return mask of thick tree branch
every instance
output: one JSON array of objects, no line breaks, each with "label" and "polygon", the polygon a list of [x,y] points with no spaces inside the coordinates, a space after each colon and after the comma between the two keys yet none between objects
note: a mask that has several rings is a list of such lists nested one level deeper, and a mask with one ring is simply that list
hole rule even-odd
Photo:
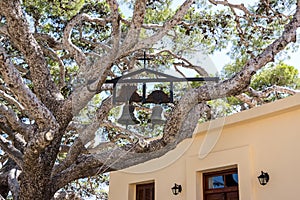
[{"label": "thick tree branch", "polygon": [[7,140],[1,135],[0,136],[0,145],[1,149],[7,153],[11,159],[13,159],[17,164],[20,168],[23,168],[23,154],[17,149]]},{"label": "thick tree branch", "polygon": [[82,67],[87,65],[87,58],[85,54],[77,47],[72,43],[71,39],[71,35],[72,31],[75,26],[83,21],[94,22],[103,26],[105,26],[107,21],[99,18],[93,18],[86,14],[82,13],[76,16],[69,22],[65,28],[64,33],[63,39],[63,43],[64,47],[68,50],[71,55],[73,55],[78,65]]},{"label": "thick tree branch", "polygon": [[67,168],[74,163],[74,162],[77,158],[82,152],[84,148],[84,146],[81,141],[80,139],[77,139],[72,145],[69,150],[66,158],[59,164],[55,166],[54,167],[52,171],[52,177],[56,175]]},{"label": "thick tree branch", "polygon": [[138,42],[142,26],[143,22],[144,22],[144,18],[146,10],[146,0],[138,0],[140,1],[135,1],[134,11],[133,14],[133,18],[130,25],[129,30],[126,36],[121,48],[121,52],[125,52],[129,50],[133,47],[134,47],[137,42]]},{"label": "thick tree branch", "polygon": [[60,50],[64,49],[62,43],[54,39],[54,38],[47,34],[41,33],[34,33],[34,35],[35,39],[39,42],[46,43],[51,49],[56,50]]},{"label": "thick tree branch", "polygon": [[60,89],[64,87],[65,85],[65,75],[66,77],[65,71],[65,67],[64,63],[60,57],[51,49],[46,47],[42,47],[44,54],[49,56],[52,59],[58,63],[60,69],[59,72],[59,83],[58,85]]},{"label": "thick tree branch", "polygon": [[18,177],[21,172],[20,170],[13,168],[15,169],[10,170],[8,178],[8,182],[11,193],[12,191],[13,198],[17,200],[18,198],[19,200],[19,194],[20,188],[18,180]]},{"label": "thick tree branch", "polygon": [[109,0],[106,2],[108,2],[111,12],[112,30],[112,35],[111,33],[112,39],[112,49],[111,54],[117,54],[118,50],[119,52],[120,38],[121,40],[120,35],[121,35],[120,30],[120,21],[119,6],[117,1],[115,0]]},{"label": "thick tree branch", "polygon": [[85,126],[80,130],[76,130],[80,133],[79,138],[76,139],[74,143],[71,147],[66,157],[63,161],[63,162],[53,168],[52,176],[54,176],[58,173],[70,166],[77,158],[82,152],[85,148],[84,145],[89,142],[95,140],[95,132],[99,129],[100,125],[99,121],[100,122],[107,118],[107,116],[112,107],[112,97],[108,98],[102,102],[102,104],[96,112],[96,116],[91,123],[91,124]]},{"label": "thick tree branch", "polygon": [[257,101],[253,98],[252,98],[246,94],[244,93],[237,95],[236,97],[241,101],[245,103],[250,107],[248,108],[252,108],[256,106],[257,105]]},{"label": "thick tree branch", "polygon": [[[28,159],[36,158],[39,153],[47,146],[49,145],[54,138],[57,131],[57,129],[54,130],[50,129],[49,130],[43,131],[36,133],[32,139],[28,142],[26,150],[25,149],[26,159],[28,156]],[[30,163],[32,162],[27,162]]]},{"label": "thick tree branch", "polygon": [[95,139],[95,132],[99,129],[100,125],[99,121],[100,122],[103,122],[107,117],[109,112],[112,108],[113,106],[112,101],[112,97],[109,97],[102,102],[101,106],[97,109],[95,118],[93,120],[91,123],[92,124],[87,125],[80,135],[80,138],[84,146],[87,142],[89,142]]},{"label": "thick tree branch", "polygon": [[35,119],[40,128],[47,127],[50,125],[50,127],[57,127],[56,121],[54,117],[50,111],[42,104],[32,92],[24,83],[22,78],[19,73],[10,61],[9,56],[5,52],[3,48],[0,48],[0,73],[5,81],[10,87],[20,102],[28,112],[33,119]]},{"label": "thick tree branch", "polygon": [[24,107],[15,99],[6,93],[4,91],[0,90],[0,97],[7,101],[10,105],[12,105],[16,106],[17,109],[22,112],[24,109]]},{"label": "thick tree branch", "polygon": [[9,136],[8,138],[13,141],[18,143],[17,148],[21,150],[22,150],[24,146],[25,148],[26,142],[27,140],[28,142],[28,136],[24,136],[20,134],[15,132],[9,127],[8,128],[8,123],[2,122],[3,120],[1,118],[1,114],[0,116],[0,131],[1,131],[8,135]]},{"label": "thick tree branch", "polygon": [[179,65],[183,67],[192,69],[199,73],[199,75],[203,76],[207,76],[208,77],[209,75],[206,70],[202,67],[201,66],[197,66],[193,64],[187,59],[186,59],[181,56],[180,56],[169,50],[163,50],[155,54],[160,55],[164,53],[167,53],[173,57],[178,59],[179,60],[184,61],[181,63],[174,63],[175,66]]},{"label": "thick tree branch", "polygon": [[79,157],[78,157],[77,161],[68,168],[53,177],[52,181],[53,187],[55,191],[63,187],[70,182],[84,177],[91,176],[95,175],[99,173],[100,173],[104,172],[98,169],[106,169],[108,168],[101,166],[104,164],[94,157],[90,155],[83,155]]},{"label": "thick tree branch", "polygon": [[5,36],[9,36],[8,29],[6,25],[2,25],[1,27],[0,25],[0,34],[7,35]]},{"label": "thick tree branch", "polygon": [[0,115],[4,115],[12,128],[16,131],[20,133],[25,136],[32,135],[33,131],[33,127],[29,125],[27,125],[21,122],[17,116],[12,109],[3,105],[0,105]]},{"label": "thick tree branch", "polygon": [[38,44],[29,29],[29,25],[26,18],[23,14],[21,6],[20,1],[14,0],[4,0],[0,2],[0,9],[3,14],[6,18],[8,26],[7,26],[10,38],[14,45],[21,51],[25,58],[27,63],[30,67],[31,77],[34,84],[35,90],[36,93],[43,103],[50,107],[55,105],[55,100],[60,99],[60,94],[51,78],[47,63]]}]

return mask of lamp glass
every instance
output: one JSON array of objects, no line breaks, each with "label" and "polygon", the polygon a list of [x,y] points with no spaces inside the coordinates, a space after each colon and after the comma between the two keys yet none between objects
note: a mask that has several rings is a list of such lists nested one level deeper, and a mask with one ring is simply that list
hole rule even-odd
[{"label": "lamp glass", "polygon": [[266,185],[267,184],[269,180],[269,176],[268,173],[262,171],[260,176],[258,176],[258,179],[261,185]]},{"label": "lamp glass", "polygon": [[182,189],[181,185],[178,185],[175,183],[174,187],[171,188],[172,192],[174,195],[179,195],[177,194],[181,193]]}]

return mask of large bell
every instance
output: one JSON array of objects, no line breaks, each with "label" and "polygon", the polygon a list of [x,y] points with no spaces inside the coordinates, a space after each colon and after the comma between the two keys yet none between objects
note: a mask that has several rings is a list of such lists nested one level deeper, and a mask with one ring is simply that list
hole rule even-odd
[{"label": "large bell", "polygon": [[142,101],[142,97],[140,96],[139,95],[136,90],[137,90],[137,87],[135,86],[129,85],[125,85],[123,86],[122,86],[119,92],[119,93],[115,99],[116,102],[130,102],[128,103],[136,102],[140,102]]},{"label": "large bell", "polygon": [[139,122],[136,118],[134,114],[134,109],[136,108],[132,105],[129,105],[127,104],[123,106],[122,113],[121,117],[117,120],[117,122],[123,125],[126,125],[126,127],[129,125],[134,125],[139,123]]},{"label": "large bell", "polygon": [[151,123],[154,125],[158,124],[162,124],[166,121],[163,115],[163,109],[162,107],[157,105],[158,106],[154,106],[152,109],[152,114],[150,120],[151,118]]}]

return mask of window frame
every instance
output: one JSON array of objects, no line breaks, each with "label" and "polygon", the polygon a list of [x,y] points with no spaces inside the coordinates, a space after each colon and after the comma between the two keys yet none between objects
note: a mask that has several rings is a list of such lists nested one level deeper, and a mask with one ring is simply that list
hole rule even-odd
[{"label": "window frame", "polygon": [[208,172],[203,173],[203,194],[204,200],[205,200],[207,195],[213,194],[224,193],[237,192],[238,195],[239,193],[239,180],[237,186],[226,186],[226,177],[224,180],[224,187],[222,188],[209,188],[209,178],[218,176],[222,176],[224,177],[227,175],[233,174],[237,174],[238,176],[238,170],[235,166],[235,168],[226,169]]}]

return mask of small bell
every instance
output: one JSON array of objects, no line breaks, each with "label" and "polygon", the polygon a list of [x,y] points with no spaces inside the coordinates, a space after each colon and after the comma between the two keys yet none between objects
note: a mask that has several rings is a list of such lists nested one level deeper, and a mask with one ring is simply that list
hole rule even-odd
[{"label": "small bell", "polygon": [[163,109],[162,107],[157,105],[158,106],[154,106],[152,109],[151,122],[153,125],[153,126],[157,124],[162,124],[166,121],[163,115]]},{"label": "small bell", "polygon": [[148,96],[146,100],[145,99],[145,103],[153,103],[157,104],[166,103],[170,103],[170,100],[167,94],[160,90],[156,90],[154,91],[150,94]]},{"label": "small bell", "polygon": [[124,125],[126,125],[126,129],[128,125],[132,125],[139,124],[139,122],[136,118],[134,114],[134,109],[136,108],[132,105],[129,105],[127,104],[123,106],[122,113],[121,117],[117,120],[118,123]]}]

